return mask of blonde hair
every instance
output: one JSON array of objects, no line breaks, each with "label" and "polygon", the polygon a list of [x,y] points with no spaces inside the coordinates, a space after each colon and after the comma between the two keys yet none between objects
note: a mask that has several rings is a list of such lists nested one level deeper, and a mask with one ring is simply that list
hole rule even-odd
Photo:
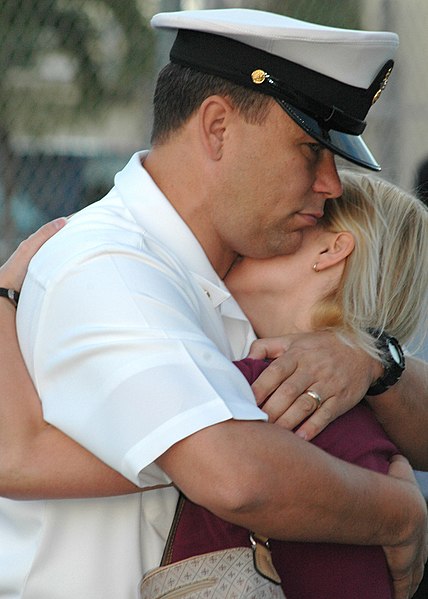
[{"label": "blonde hair", "polygon": [[373,355],[373,342],[367,333],[367,329],[381,329],[398,338],[401,343],[407,343],[417,334],[422,342],[422,334],[426,334],[428,319],[428,208],[414,196],[375,176],[345,170],[340,174],[343,185],[343,193],[340,198],[326,201],[325,214],[321,222],[322,226],[334,232],[350,231],[355,237],[355,248],[348,258],[339,288],[322,300],[314,311],[313,324],[315,328],[330,328],[343,332],[346,338],[354,340]]}]

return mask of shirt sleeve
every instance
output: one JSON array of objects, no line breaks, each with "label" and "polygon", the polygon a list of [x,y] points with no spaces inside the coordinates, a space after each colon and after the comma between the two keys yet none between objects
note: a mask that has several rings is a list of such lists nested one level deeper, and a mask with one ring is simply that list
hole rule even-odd
[{"label": "shirt sleeve", "polygon": [[19,332],[26,360],[42,400],[45,419],[63,431],[133,482],[141,486],[170,483],[169,479],[153,462],[173,444],[203,428],[228,419],[267,419],[257,407],[251,389],[240,372],[220,351],[201,325],[203,319],[213,318],[215,327],[221,326],[221,317],[205,304],[208,300],[187,274],[146,252],[126,250],[113,252],[109,250],[93,253],[72,266],[51,275],[48,284],[42,284],[36,268],[31,270],[23,289]]}]

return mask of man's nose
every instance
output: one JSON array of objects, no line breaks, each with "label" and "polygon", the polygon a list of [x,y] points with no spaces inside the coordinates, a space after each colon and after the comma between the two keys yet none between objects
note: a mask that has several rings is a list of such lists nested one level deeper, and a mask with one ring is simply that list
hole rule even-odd
[{"label": "man's nose", "polygon": [[324,150],[319,164],[316,179],[313,188],[317,193],[322,193],[327,198],[336,198],[340,196],[343,190],[341,181],[336,166],[334,154],[329,150]]}]

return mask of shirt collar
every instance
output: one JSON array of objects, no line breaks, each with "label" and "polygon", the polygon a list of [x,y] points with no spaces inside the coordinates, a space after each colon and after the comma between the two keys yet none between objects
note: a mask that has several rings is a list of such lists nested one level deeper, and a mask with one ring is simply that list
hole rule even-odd
[{"label": "shirt collar", "polygon": [[214,307],[216,308],[231,297],[231,295],[224,285],[220,280],[216,283],[215,283],[208,279],[195,272],[192,272],[193,276],[205,293],[210,300]]},{"label": "shirt collar", "polygon": [[115,187],[123,202],[139,225],[148,233],[165,245],[191,272],[212,303],[215,308],[220,307],[223,315],[242,320],[246,320],[245,316],[218,275],[213,268],[200,244],[193,233],[158,187],[143,166],[144,159],[148,155],[148,151],[135,153],[123,170],[115,175]]}]

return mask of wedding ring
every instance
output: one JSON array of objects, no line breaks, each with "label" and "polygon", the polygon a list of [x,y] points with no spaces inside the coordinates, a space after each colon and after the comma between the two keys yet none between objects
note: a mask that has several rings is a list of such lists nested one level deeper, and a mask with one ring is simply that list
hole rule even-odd
[{"label": "wedding ring", "polygon": [[316,402],[316,409],[317,409],[321,406],[322,402],[320,395],[316,392],[312,390],[308,389],[305,393],[315,400]]}]

